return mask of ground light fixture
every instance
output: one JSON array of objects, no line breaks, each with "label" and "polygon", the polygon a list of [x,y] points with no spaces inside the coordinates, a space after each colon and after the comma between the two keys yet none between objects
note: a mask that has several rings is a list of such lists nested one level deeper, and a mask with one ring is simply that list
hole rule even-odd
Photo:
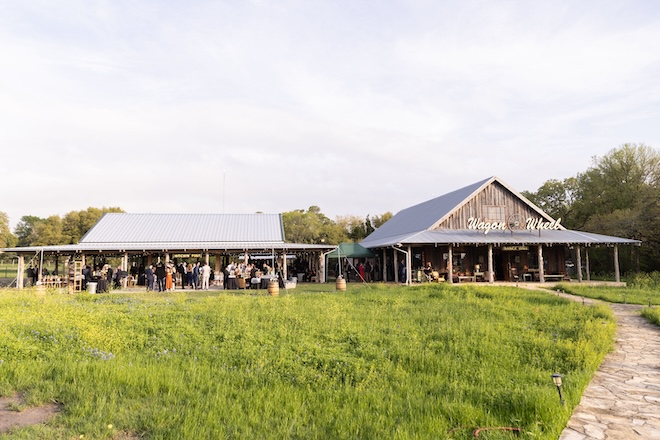
[{"label": "ground light fixture", "polygon": [[561,387],[562,387],[562,375],[558,373],[554,373],[551,377],[558,391],[561,404],[565,406],[565,400],[564,400]]}]

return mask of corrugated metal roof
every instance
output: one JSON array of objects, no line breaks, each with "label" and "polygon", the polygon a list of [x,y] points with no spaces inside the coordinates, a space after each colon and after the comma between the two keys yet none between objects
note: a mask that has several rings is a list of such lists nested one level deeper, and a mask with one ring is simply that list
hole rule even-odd
[{"label": "corrugated metal roof", "polygon": [[398,245],[463,244],[481,245],[492,244],[498,245],[517,244],[529,245],[540,244],[573,244],[596,245],[631,244],[639,245],[641,241],[571,230],[516,231],[507,230],[496,232],[492,231],[485,235],[483,231],[473,230],[458,230],[440,229],[431,231],[425,231],[370,241],[369,243],[361,242],[363,246],[369,248],[380,248]]},{"label": "corrugated metal roof", "polygon": [[122,243],[128,246],[140,243],[144,244],[148,243],[155,244],[173,243],[177,246],[181,243],[200,243],[239,242],[250,243],[263,242],[284,243],[284,237],[281,214],[147,214],[109,213],[104,215],[90,231],[80,240],[80,244],[104,243]]},{"label": "corrugated metal roof", "polygon": [[361,244],[366,247],[371,247],[371,244],[390,237],[395,237],[427,230],[433,226],[442,218],[454,210],[463,202],[471,196],[484,185],[494,178],[491,177],[427,201],[402,210],[362,241]]}]

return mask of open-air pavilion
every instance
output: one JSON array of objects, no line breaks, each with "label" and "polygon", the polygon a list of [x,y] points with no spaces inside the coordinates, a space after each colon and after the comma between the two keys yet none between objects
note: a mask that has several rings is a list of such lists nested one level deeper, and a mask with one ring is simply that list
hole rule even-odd
[{"label": "open-air pavilion", "polygon": [[[146,214],[108,213],[103,216],[77,244],[7,248],[0,250],[17,254],[18,260],[16,287],[23,288],[25,284],[26,262],[30,262],[36,268],[43,267],[44,258],[54,259],[60,285],[74,284],[84,265],[96,266],[111,258],[119,259],[121,271],[131,272],[159,262],[180,261],[199,261],[209,263],[218,274],[228,262],[241,260],[246,261],[257,255],[261,261],[267,260],[271,268],[281,264],[281,272],[287,277],[287,263],[292,255],[303,260],[319,282],[325,278],[324,254],[333,250],[336,246],[289,243],[285,242],[282,214]],[[38,277],[42,282],[42,270],[37,269]]]}]

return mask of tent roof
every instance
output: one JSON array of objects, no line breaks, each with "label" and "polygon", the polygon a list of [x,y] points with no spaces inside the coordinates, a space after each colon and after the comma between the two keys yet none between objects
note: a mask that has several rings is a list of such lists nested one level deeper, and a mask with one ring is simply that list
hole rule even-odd
[{"label": "tent roof", "polygon": [[334,250],[328,254],[328,258],[350,257],[353,258],[370,258],[375,256],[373,252],[365,248],[358,243],[348,242],[350,243],[342,243]]}]

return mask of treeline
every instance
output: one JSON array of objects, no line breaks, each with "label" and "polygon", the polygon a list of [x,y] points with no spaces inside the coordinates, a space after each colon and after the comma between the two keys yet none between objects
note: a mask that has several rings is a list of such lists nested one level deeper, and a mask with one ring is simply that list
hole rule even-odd
[{"label": "treeline", "polygon": [[[561,218],[564,226],[571,229],[641,240],[642,247],[630,246],[627,251],[620,254],[621,268],[624,272],[651,272],[660,270],[660,151],[643,144],[624,144],[601,157],[593,157],[593,164],[585,171],[563,180],[547,180],[536,192],[521,192],[525,196],[554,218]],[[601,249],[596,248],[588,250],[593,269],[612,267],[612,253]]]},{"label": "treeline", "polygon": [[45,218],[29,215],[23,216],[20,220],[12,233],[9,226],[7,214],[0,212],[0,247],[12,247],[41,246],[71,244],[77,243],[105,213],[123,213],[122,209],[115,207],[105,208],[95,208],[91,207],[86,210],[69,212],[63,217],[55,215]]}]

